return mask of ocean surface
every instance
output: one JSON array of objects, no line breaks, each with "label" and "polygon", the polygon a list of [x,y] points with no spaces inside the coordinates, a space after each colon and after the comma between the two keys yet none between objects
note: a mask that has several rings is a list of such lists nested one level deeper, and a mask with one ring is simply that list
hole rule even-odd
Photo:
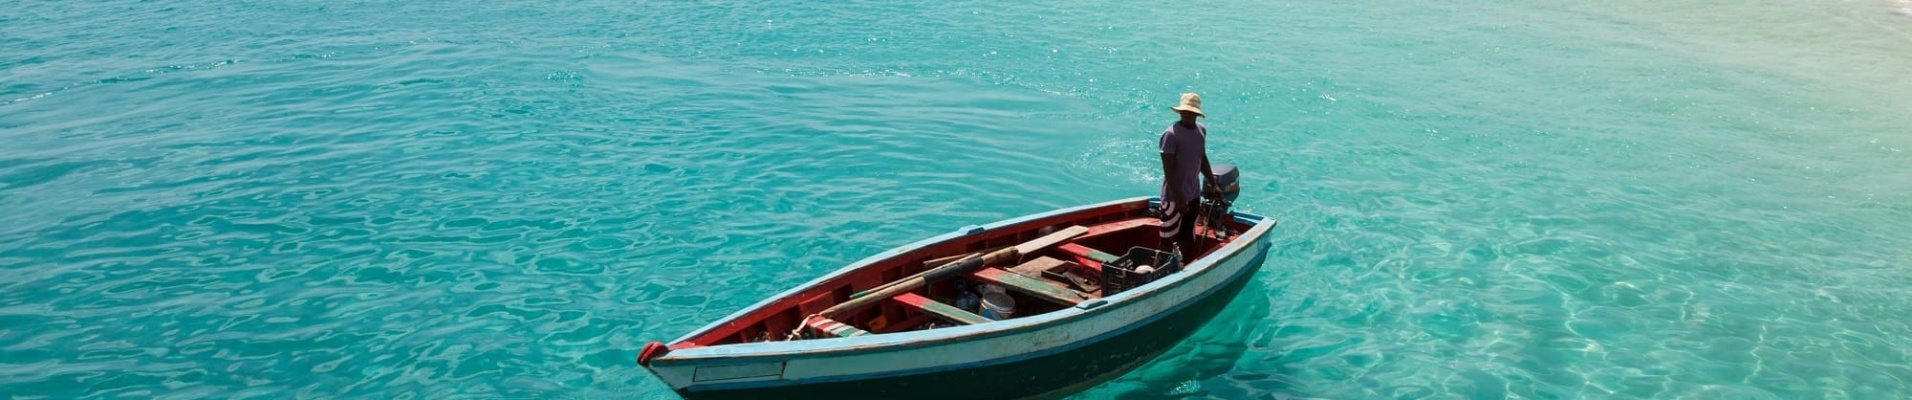
[{"label": "ocean surface", "polygon": [[1525,398],[1912,399],[1912,88],[1912,2],[1897,0],[1503,2],[1489,0],[1116,2],[205,1],[16,0],[0,8],[0,399],[67,398],[672,398],[670,390],[632,362],[642,343],[671,339],[764,297],[895,246],[961,227],[1073,205],[1155,194],[1158,164],[1152,145],[1180,92],[1203,94],[1213,160],[1243,169],[1242,207],[1281,220],[1266,267],[1220,317],[1156,362],[1076,396],[1080,399]]}]

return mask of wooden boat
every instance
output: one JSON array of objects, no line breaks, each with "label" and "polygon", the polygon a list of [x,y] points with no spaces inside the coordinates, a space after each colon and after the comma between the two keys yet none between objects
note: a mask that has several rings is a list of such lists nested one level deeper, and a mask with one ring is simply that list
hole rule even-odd
[{"label": "wooden boat", "polygon": [[[723,318],[667,344],[652,342],[641,351],[638,361],[683,397],[694,399],[1010,399],[1064,395],[1111,379],[1161,354],[1207,322],[1244,287],[1265,258],[1272,219],[1241,212],[1219,211],[1198,230],[1198,249],[1181,249],[1188,263],[1165,262],[1161,271],[1138,275],[1136,261],[1161,255],[1140,247],[1156,247],[1159,221],[1153,214],[1156,198],[1136,198],[1055,211],[962,229],[872,256]],[[961,308],[965,283],[999,286],[1015,301],[1011,317],[994,320]],[[951,270],[963,263],[974,269]]]}]

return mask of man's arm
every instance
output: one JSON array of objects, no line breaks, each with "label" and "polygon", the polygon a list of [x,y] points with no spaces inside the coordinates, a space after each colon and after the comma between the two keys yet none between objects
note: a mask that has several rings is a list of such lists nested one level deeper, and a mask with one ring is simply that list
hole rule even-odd
[{"label": "man's arm", "polygon": [[[1161,155],[1163,170],[1163,174],[1167,187],[1171,189],[1179,187],[1178,183],[1178,179],[1173,172],[1173,167],[1176,161],[1176,154],[1171,152],[1162,152]],[[1162,199],[1167,202],[1170,199]]]},{"label": "man's arm", "polygon": [[1203,174],[1203,176],[1209,178],[1210,181],[1212,181],[1215,175],[1212,170],[1208,157],[1206,157],[1206,154],[1203,154],[1201,165],[1201,171]]},{"label": "man's arm", "polygon": [[1201,164],[1201,171],[1205,180],[1205,187],[1212,186],[1219,188],[1218,184],[1216,181],[1216,177],[1212,170],[1208,158],[1204,151]]}]

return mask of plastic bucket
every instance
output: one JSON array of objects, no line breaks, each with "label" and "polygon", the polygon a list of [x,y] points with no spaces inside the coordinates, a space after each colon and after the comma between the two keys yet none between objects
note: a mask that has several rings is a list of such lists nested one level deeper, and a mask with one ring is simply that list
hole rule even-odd
[{"label": "plastic bucket", "polygon": [[991,292],[982,295],[982,311],[981,315],[992,320],[1005,320],[1013,317],[1014,313],[1014,299],[1005,293],[999,292]]}]

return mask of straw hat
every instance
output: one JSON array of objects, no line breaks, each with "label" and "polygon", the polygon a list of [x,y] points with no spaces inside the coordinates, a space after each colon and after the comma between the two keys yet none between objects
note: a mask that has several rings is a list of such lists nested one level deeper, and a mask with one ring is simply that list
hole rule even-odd
[{"label": "straw hat", "polygon": [[1172,110],[1180,112],[1184,111],[1188,112],[1192,112],[1199,116],[1206,117],[1200,108],[1201,98],[1195,93],[1185,93],[1181,95],[1180,104],[1171,108]]}]

